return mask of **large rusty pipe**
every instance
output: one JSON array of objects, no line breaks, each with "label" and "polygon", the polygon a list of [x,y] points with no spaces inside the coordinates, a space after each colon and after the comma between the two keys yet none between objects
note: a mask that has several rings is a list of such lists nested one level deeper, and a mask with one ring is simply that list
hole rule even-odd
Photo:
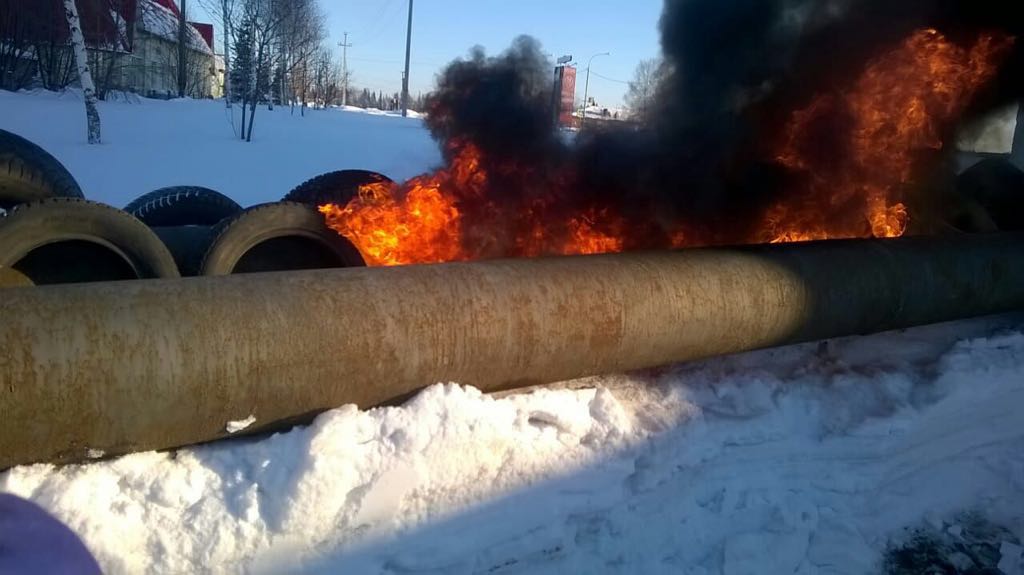
[{"label": "large rusty pipe", "polygon": [[352,269],[10,289],[0,293],[0,468],[36,461],[73,461],[95,449],[110,454],[172,447],[226,437],[225,423],[254,415],[258,423],[247,431],[266,430],[348,402],[366,407],[392,401],[433,382],[457,381],[489,391],[644,367],[790,343],[871,332],[1024,309],[1024,234],[997,234],[941,239],[858,241],[367,269]]}]

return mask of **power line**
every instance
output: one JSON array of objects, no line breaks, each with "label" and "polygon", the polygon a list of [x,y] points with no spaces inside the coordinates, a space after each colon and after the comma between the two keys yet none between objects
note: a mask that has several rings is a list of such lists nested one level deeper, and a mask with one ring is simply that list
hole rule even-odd
[{"label": "power line", "polygon": [[593,75],[604,80],[627,85],[632,82],[620,80],[607,77],[595,72],[592,72]]},{"label": "power line", "polygon": [[387,10],[392,7],[394,0],[387,0],[387,2],[381,4],[381,8],[372,19],[371,24],[358,28],[357,32],[353,33],[353,36],[361,38],[363,33],[367,30],[375,27],[381,20]]},{"label": "power line", "polygon": [[[403,65],[405,61],[399,60],[380,59],[374,58],[354,57],[350,60],[361,62],[388,64]],[[445,64],[435,61],[422,61],[414,60],[410,62],[414,66],[441,66]]]},{"label": "power line", "polygon": [[360,40],[364,45],[376,40],[380,35],[395,18],[401,14],[402,3],[396,4],[390,3],[386,6],[396,9],[389,10],[384,17],[378,19],[374,26],[368,27],[363,31],[371,30],[358,38],[366,38],[366,41]]}]

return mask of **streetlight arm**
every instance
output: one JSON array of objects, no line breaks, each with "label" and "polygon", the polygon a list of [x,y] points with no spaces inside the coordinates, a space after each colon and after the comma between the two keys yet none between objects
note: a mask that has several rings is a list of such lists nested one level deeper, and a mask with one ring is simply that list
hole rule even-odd
[{"label": "streetlight arm", "polygon": [[586,81],[585,84],[585,90],[583,103],[581,113],[580,125],[582,127],[585,122],[586,116],[586,111],[588,103],[589,89],[589,81],[591,66],[593,59],[600,56],[610,56],[610,52],[605,52],[592,55],[588,60]]}]

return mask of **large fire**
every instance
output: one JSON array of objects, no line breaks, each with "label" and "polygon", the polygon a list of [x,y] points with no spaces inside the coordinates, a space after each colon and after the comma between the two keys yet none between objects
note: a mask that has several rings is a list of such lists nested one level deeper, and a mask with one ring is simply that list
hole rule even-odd
[{"label": "large fire", "polygon": [[[776,149],[775,160],[793,173],[803,174],[805,183],[767,207],[752,237],[728,238],[737,242],[785,242],[854,237],[897,237],[904,233],[910,220],[904,197],[918,172],[917,159],[923,151],[942,149],[943,130],[964,111],[978,91],[995,76],[999,63],[1014,41],[1006,36],[984,35],[968,48],[959,46],[934,29],[917,31],[895,48],[872,60],[847,90],[819,95],[806,108],[793,112]],[[608,206],[560,206],[561,190],[572,184],[573,174],[539,175],[526,166],[500,164],[503,170],[529,175],[521,180],[544,192],[513,201],[498,201],[488,196],[489,177],[480,150],[470,142],[452,142],[448,167],[401,184],[374,184],[363,187],[345,207],[332,204],[320,206],[329,226],[353,242],[371,266],[470,260],[483,258],[618,252],[635,245],[650,245],[652,215],[638,225],[634,218],[628,220]],[[710,239],[681,228],[661,231],[662,248],[710,244]],[[823,129],[841,129],[842,157],[827,157],[818,150],[817,139]]]},{"label": "large fire", "polygon": [[[776,158],[783,166],[808,175],[807,189],[797,190],[767,209],[759,240],[781,242],[849,237],[899,237],[905,232],[909,218],[904,195],[916,174],[916,161],[922,151],[943,149],[942,130],[963,113],[979,89],[995,76],[999,62],[1012,44],[1012,38],[983,35],[968,50],[958,46],[934,29],[917,31],[896,48],[871,62],[848,91],[818,96],[808,107],[793,113]],[[824,157],[816,150],[822,129],[844,128],[843,157]]]}]

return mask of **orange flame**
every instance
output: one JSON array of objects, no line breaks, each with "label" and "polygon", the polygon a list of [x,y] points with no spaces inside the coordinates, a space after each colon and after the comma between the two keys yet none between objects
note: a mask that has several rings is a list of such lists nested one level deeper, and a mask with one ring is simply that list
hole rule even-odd
[{"label": "orange flame", "polygon": [[[571,217],[565,226],[552,226],[545,215],[553,200],[540,198],[522,206],[517,206],[513,215],[489,203],[486,194],[488,175],[481,165],[481,155],[475,145],[459,142],[449,167],[431,174],[419,176],[402,185],[379,183],[362,186],[357,196],[344,207],[333,204],[322,205],[319,209],[325,216],[328,226],[347,238],[358,248],[369,266],[383,266],[470,260],[485,257],[503,227],[513,230],[508,255],[531,257],[543,255],[597,254],[622,251],[625,244],[625,224],[606,209],[587,209]],[[460,200],[481,204],[485,220],[466,224],[466,216],[458,207]],[[469,247],[464,235],[474,237]],[[559,184],[548,182],[548,187],[557,188]]]},{"label": "orange flame", "polygon": [[[623,223],[614,218],[610,217],[606,210],[596,211],[592,210],[570,219],[569,224],[569,235],[559,252],[564,255],[578,255],[608,253],[615,253],[623,251],[625,241],[622,229]],[[603,231],[599,226],[599,222],[604,222],[609,229]]]},{"label": "orange flame", "polygon": [[399,195],[397,185],[382,182],[362,186],[357,197],[343,208],[333,204],[321,205],[320,212],[325,214],[329,226],[353,242],[370,267],[460,260],[461,216],[450,196],[445,195],[439,186],[426,181],[412,182],[407,194]]},{"label": "orange flame", "polygon": [[[917,31],[895,48],[874,59],[845,91],[820,95],[805,108],[792,113],[774,157],[781,166],[804,176],[807,183],[767,207],[751,236],[739,238],[681,227],[667,231],[653,224],[655,215],[639,223],[603,206],[564,206],[561,192],[571,185],[572,174],[539,175],[536,167],[517,165],[513,159],[499,164],[485,163],[480,152],[471,142],[453,141],[449,166],[401,184],[370,184],[344,207],[331,204],[320,206],[329,226],[353,242],[370,266],[457,261],[504,256],[529,257],[551,254],[590,254],[614,252],[654,242],[663,247],[682,247],[721,242],[786,242],[855,237],[896,237],[904,234],[910,218],[903,195],[913,183],[921,150],[941,150],[943,131],[964,111],[980,88],[992,79],[1014,39],[1004,36],[984,35],[969,48],[959,47],[934,29]],[[500,202],[488,196],[490,176],[484,166],[491,164],[500,177],[515,174],[544,193]],[[842,157],[821,154],[820,137],[823,126],[842,140]]]},{"label": "orange flame", "polygon": [[[979,89],[995,76],[998,64],[1013,42],[1013,38],[984,35],[969,49],[959,47],[933,28],[915,32],[898,47],[871,62],[849,90],[843,93],[818,96],[807,108],[792,113],[777,160],[789,169],[809,174],[809,188],[796,197],[791,196],[768,207],[758,240],[773,242],[785,242],[848,237],[897,237],[904,234],[910,219],[904,198],[907,186],[913,183],[916,159],[921,150],[942,150],[942,129],[963,113]],[[823,121],[845,119],[849,128],[843,157],[814,157]]]}]

